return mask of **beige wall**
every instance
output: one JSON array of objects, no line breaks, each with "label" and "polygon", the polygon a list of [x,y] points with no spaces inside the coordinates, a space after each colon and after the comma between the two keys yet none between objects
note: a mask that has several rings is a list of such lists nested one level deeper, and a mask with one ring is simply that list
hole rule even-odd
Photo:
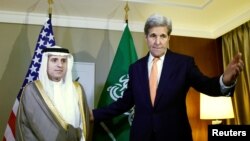
[{"label": "beige wall", "polygon": [[[20,88],[21,87],[33,54],[36,44],[39,32],[40,32],[42,25],[32,25],[14,24],[0,23],[0,85],[0,139],[2,139],[10,113],[15,100]],[[108,73],[121,37],[122,31],[99,30],[93,29],[65,28],[66,27],[53,27],[54,34],[57,45],[67,48],[72,52],[75,58],[75,61],[94,62],[96,70],[95,75],[95,105],[97,103]],[[147,53],[147,49],[145,45],[143,33],[132,33],[137,52],[138,58]]]}]

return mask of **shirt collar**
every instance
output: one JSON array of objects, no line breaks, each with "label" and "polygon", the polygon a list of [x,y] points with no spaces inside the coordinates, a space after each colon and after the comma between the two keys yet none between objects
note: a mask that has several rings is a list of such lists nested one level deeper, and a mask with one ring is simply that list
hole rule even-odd
[{"label": "shirt collar", "polygon": [[[149,55],[148,62],[152,63],[151,62],[153,61],[154,57],[150,52]],[[159,60],[163,61],[165,57],[166,53],[160,57]]]}]

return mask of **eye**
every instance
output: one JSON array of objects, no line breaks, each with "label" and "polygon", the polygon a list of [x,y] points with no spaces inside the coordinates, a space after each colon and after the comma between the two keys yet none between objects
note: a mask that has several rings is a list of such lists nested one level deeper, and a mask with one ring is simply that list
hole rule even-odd
[{"label": "eye", "polygon": [[56,62],[57,60],[57,58],[52,58],[51,60],[52,62]]},{"label": "eye", "polygon": [[167,38],[167,35],[165,34],[160,35],[161,38]]},{"label": "eye", "polygon": [[67,61],[67,59],[62,59],[61,61],[62,63],[66,63]]},{"label": "eye", "polygon": [[156,38],[156,34],[152,33],[154,34],[150,34],[149,37],[152,38]]}]

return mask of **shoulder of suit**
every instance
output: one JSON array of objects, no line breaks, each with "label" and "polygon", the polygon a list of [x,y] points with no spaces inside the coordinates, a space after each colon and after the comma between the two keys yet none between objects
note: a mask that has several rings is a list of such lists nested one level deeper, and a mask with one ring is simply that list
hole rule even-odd
[{"label": "shoulder of suit", "polygon": [[193,57],[189,55],[181,53],[175,52],[168,50],[167,54],[165,55],[170,55],[174,57],[177,57],[181,59],[181,58],[184,59],[193,59]]},{"label": "shoulder of suit", "polygon": [[39,80],[35,80],[33,81],[27,82],[25,86],[23,87],[31,86],[29,85],[34,85],[35,83],[41,81]]},{"label": "shoulder of suit", "polygon": [[134,63],[132,64],[139,64],[143,62],[147,62],[148,60],[148,55],[145,56],[139,59]]}]

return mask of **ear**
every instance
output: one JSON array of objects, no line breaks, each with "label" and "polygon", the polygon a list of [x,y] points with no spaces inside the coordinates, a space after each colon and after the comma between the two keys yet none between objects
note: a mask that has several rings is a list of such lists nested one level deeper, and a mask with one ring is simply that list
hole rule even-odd
[{"label": "ear", "polygon": [[170,35],[168,35],[168,41],[170,41]]},{"label": "ear", "polygon": [[144,39],[147,43],[147,36],[146,34]]}]

